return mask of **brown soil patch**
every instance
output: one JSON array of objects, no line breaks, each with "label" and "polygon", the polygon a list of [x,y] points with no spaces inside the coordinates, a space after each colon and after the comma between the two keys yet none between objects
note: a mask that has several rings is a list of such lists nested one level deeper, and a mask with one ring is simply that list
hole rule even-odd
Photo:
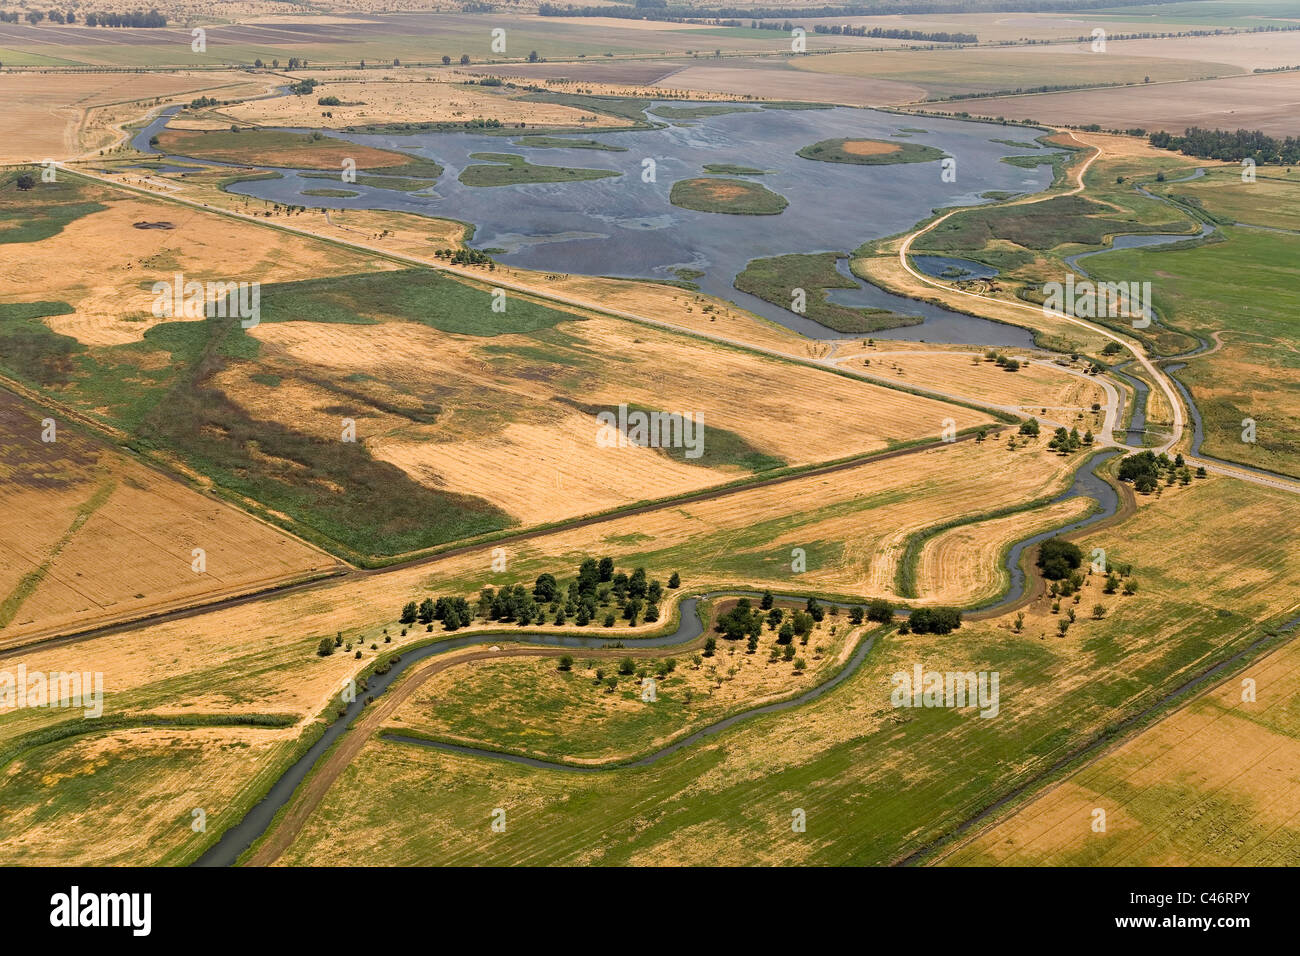
[{"label": "brown soil patch", "polygon": [[870,156],[891,154],[900,151],[901,147],[895,143],[888,143],[871,140],[847,140],[842,145],[842,151],[850,155]]}]

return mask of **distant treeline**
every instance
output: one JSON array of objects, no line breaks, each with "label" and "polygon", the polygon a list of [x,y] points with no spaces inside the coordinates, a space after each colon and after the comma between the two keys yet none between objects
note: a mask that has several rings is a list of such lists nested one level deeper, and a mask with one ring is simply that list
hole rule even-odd
[{"label": "distant treeline", "polygon": [[966,33],[954,33],[942,31],[932,32],[902,29],[873,28],[816,24],[813,31],[820,34],[924,41],[954,43],[978,43],[978,35]]},{"label": "distant treeline", "polygon": [[1210,130],[1193,127],[1187,129],[1182,137],[1161,131],[1150,134],[1149,141],[1152,146],[1180,152],[1197,158],[1234,161],[1250,158],[1257,163],[1292,164],[1300,163],[1300,139],[1291,135],[1280,141],[1259,131],[1238,130],[1234,132],[1223,130]]},{"label": "distant treeline", "polygon": [[[764,19],[796,17],[810,18],[912,14],[999,12],[1055,12],[1095,9],[1099,0],[898,0],[819,7],[722,7],[714,8],[674,5],[665,0],[635,0],[635,4],[602,6],[583,6],[542,3],[538,11],[541,16],[599,17],[682,22],[705,19]],[[1152,5],[1151,0],[1108,0],[1107,7]],[[1156,4],[1178,0],[1155,0]]]},{"label": "distant treeline", "polygon": [[[86,26],[93,27],[162,28],[167,26],[167,19],[155,9],[147,12],[136,11],[124,14],[110,13],[84,13],[84,22]],[[78,16],[72,11],[63,12],[51,9],[48,13],[40,11],[16,12],[0,11],[0,22],[18,23],[22,18],[34,26],[47,18],[54,23],[76,25]]]},{"label": "distant treeline", "polygon": [[[904,29],[870,28],[863,26],[836,25],[832,26],[818,24],[812,29],[819,34],[914,40],[933,42],[964,43],[974,43],[978,41],[977,35],[972,34],[941,32],[929,32]],[[749,28],[789,33],[798,25],[788,19],[783,22],[751,20],[748,23]],[[718,21],[716,25],[730,27],[744,27],[746,22],[736,19]]]}]

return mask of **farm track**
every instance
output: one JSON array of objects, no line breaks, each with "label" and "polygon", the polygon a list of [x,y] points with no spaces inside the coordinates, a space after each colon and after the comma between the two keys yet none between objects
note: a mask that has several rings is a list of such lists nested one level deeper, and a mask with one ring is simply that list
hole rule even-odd
[{"label": "farm track", "polygon": [[[1056,318],[1105,337],[1128,350],[1162,391],[1171,408],[1174,418],[1172,431],[1165,442],[1152,450],[1158,453],[1169,452],[1182,441],[1186,427],[1186,410],[1180,391],[1160,364],[1168,358],[1152,359],[1143,347],[1097,324],[1040,306],[964,290],[933,279],[916,270],[908,260],[909,251],[916,240],[965,208],[958,208],[947,212],[904,237],[898,252],[900,266],[916,281],[948,293],[995,303],[999,306],[1040,314],[1046,312]],[[1190,466],[1203,467],[1208,471],[1300,495],[1300,483],[1281,475],[1254,470],[1213,459],[1187,455],[1186,459]],[[1071,132],[1071,137],[1094,151],[1075,171],[1076,186],[1063,192],[1048,192],[1003,204],[1008,206],[1032,205],[1060,197],[1081,194],[1086,188],[1085,176],[1092,163],[1105,154],[1099,145],[1085,143]],[[1103,439],[1102,445],[1112,445],[1134,451],[1148,450]]]}]

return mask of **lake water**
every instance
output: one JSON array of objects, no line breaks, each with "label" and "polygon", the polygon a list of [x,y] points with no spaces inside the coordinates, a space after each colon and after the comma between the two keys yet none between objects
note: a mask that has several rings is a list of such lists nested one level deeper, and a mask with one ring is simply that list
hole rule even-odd
[{"label": "lake water", "polygon": [[[414,195],[349,183],[358,197],[304,197],[302,191],[330,185],[286,170],[282,179],[246,182],[230,187],[234,192],[267,200],[332,208],[378,208],[474,222],[473,247],[505,249],[495,257],[508,265],[548,272],[673,280],[677,268],[700,270],[699,288],[811,337],[831,338],[839,335],[782,308],[736,291],[731,282],[750,259],[791,253],[850,252],[866,241],[906,231],[940,207],[981,204],[986,191],[1035,192],[1049,184],[1051,168],[1024,169],[999,161],[1003,155],[1033,153],[989,141],[1006,136],[1006,127],[993,124],[898,116],[871,110],[836,108],[820,110],[753,109],[650,130],[582,133],[584,137],[627,148],[624,152],[515,146],[516,137],[475,133],[346,134],[363,145],[395,149],[436,160],[447,170],[433,188]],[[673,206],[667,197],[674,181],[701,175],[707,163],[727,163],[772,171],[752,178],[790,200],[788,208],[777,216],[744,216],[699,212]],[[855,137],[887,140],[902,128],[923,126],[930,132],[913,134],[908,141],[940,147],[957,160],[956,182],[942,182],[940,162],[865,166],[809,161],[796,156],[797,149],[825,138]],[[596,181],[492,187],[463,186],[456,178],[475,152],[514,152],[537,164],[618,170],[622,175]],[[892,297],[884,305],[927,317],[924,325],[880,333],[875,337],[1014,346],[1028,341],[1022,330]],[[165,118],[135,137],[144,149]],[[645,181],[646,160],[653,160],[653,181]]]}]

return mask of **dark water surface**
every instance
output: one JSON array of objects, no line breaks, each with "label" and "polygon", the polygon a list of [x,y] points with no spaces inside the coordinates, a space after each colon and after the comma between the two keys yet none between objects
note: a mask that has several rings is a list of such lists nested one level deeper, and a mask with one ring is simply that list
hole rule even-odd
[{"label": "dark water surface", "polygon": [[[328,208],[378,208],[462,220],[476,225],[473,247],[505,249],[495,257],[508,265],[548,272],[673,280],[677,268],[698,270],[700,289],[817,339],[839,334],[776,306],[735,290],[731,282],[751,259],[792,253],[851,252],[864,242],[906,231],[940,207],[980,204],[985,191],[1036,192],[1049,185],[1051,168],[1022,169],[999,161],[1005,154],[1030,152],[990,142],[1007,131],[997,124],[925,119],[926,132],[909,140],[939,147],[957,160],[956,182],[942,182],[940,162],[864,166],[810,161],[795,155],[800,148],[826,138],[857,137],[885,140],[917,119],[863,109],[835,108],[811,110],[750,109],[652,130],[584,132],[580,136],[627,148],[624,152],[515,146],[516,136],[481,133],[340,134],[359,144],[408,152],[439,162],[446,170],[433,188],[412,194],[349,183],[358,197],[303,197],[303,191],[329,184],[283,169],[284,178],[235,184],[230,191],[270,201]],[[750,178],[785,197],[790,205],[777,216],[746,216],[699,212],[672,206],[668,196],[674,181],[700,176],[708,163],[727,163],[770,170],[770,174]],[[1022,330],[901,299],[878,290],[864,293],[877,306],[925,316],[925,325],[879,333],[875,337],[1010,346],[1026,344]],[[594,181],[491,187],[464,186],[456,178],[475,152],[515,153],[536,164],[617,170],[623,175]],[[149,152],[148,139],[166,123],[166,115],[136,136],[135,146]],[[645,160],[654,161],[654,182],[644,182]]]}]

